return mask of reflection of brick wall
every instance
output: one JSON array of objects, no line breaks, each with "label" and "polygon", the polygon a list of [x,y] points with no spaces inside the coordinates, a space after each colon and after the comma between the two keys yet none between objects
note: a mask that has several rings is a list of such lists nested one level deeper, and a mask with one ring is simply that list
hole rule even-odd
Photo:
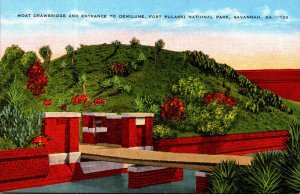
[{"label": "reflection of brick wall", "polygon": [[122,147],[139,147],[152,146],[152,141],[153,113],[124,113],[120,115],[113,113],[83,113],[82,122],[83,131],[82,138],[82,143],[93,143],[91,144],[102,143],[115,144],[122,145]]},{"label": "reflection of brick wall", "polygon": [[243,75],[262,88],[265,89],[269,90],[275,93],[284,98],[285,98],[300,102],[300,69],[283,69],[273,70],[269,69],[271,70],[240,70],[237,72]]},{"label": "reflection of brick wall", "polygon": [[183,169],[173,168],[156,167],[144,166],[139,167],[133,166],[135,167],[129,167],[128,170],[128,187],[131,189],[135,189],[148,186],[166,183],[181,181],[183,180]]},{"label": "reflection of brick wall", "polygon": [[200,172],[196,171],[195,176],[196,174],[196,194],[204,194],[208,192],[208,183],[207,174],[204,172]]},{"label": "reflection of brick wall", "polygon": [[203,136],[171,139],[154,140],[154,150],[159,151],[171,152],[180,153],[188,153],[211,154],[225,154],[240,155],[254,153],[258,152],[276,150],[280,150],[284,149],[284,143],[288,137],[288,132],[283,130],[281,131],[276,131],[262,132],[250,133],[234,134],[223,136],[217,136],[205,137]]}]

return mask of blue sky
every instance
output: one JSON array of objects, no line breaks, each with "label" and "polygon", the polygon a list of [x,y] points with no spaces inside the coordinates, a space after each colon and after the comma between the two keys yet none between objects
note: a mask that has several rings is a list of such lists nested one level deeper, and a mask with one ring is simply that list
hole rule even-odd
[{"label": "blue sky", "polygon": [[[65,54],[65,45],[70,44],[77,47],[82,43],[86,45],[108,43],[117,39],[127,45],[133,36],[140,39],[142,44],[151,45],[159,38],[163,38],[166,43],[166,49],[175,50],[200,50],[215,58],[219,62],[226,63],[238,69],[283,68],[300,68],[300,0],[0,0],[1,11],[0,48],[0,56],[4,54],[5,49],[13,44],[17,44],[26,51],[36,51],[43,45],[48,45],[52,48],[54,58]],[[16,14],[79,14],[92,14],[117,15],[117,19],[109,18],[104,19],[94,18],[18,18]],[[214,18],[218,15],[230,16],[231,20],[205,19],[165,19],[163,15],[199,15],[203,16],[210,15]],[[118,14],[144,14],[147,19],[119,19]],[[249,15],[261,16],[261,19],[253,20],[234,20],[233,16],[246,16]],[[264,16],[288,16],[288,19],[278,19],[267,20]],[[148,19],[151,14],[162,15],[162,19]]]},{"label": "blue sky", "polygon": [[[300,29],[300,0],[201,0],[104,0],[21,0],[1,0],[1,25],[5,27],[4,32],[17,32],[21,30],[25,32],[31,32],[30,27],[38,27],[42,30],[56,30],[63,31],[74,30],[74,27],[81,31],[93,29],[132,29],[164,31],[195,31],[199,30],[212,31],[274,31],[287,33],[288,32],[298,32]],[[16,17],[18,13],[65,13],[108,14],[143,14],[147,17],[151,14],[172,15],[184,14],[217,15],[219,14],[232,16],[235,15],[260,15],[263,19],[259,20],[190,20],[162,19],[158,20],[150,19],[94,19],[49,19],[25,18],[21,19]],[[265,20],[265,15],[277,16],[280,15],[286,15],[290,18],[286,20],[279,19]]]}]

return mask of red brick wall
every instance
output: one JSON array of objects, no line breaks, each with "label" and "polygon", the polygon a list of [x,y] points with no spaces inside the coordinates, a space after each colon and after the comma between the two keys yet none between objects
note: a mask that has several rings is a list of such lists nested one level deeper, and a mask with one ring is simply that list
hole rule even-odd
[{"label": "red brick wall", "polygon": [[148,186],[166,183],[174,182],[183,180],[183,171],[182,169],[174,168],[168,168],[164,169],[156,170],[141,172],[128,172],[128,186],[130,189],[134,189]]},{"label": "red brick wall", "polygon": [[253,133],[233,134],[224,136],[220,136],[202,137],[203,136],[193,137],[172,139],[156,140],[154,142],[154,150],[159,151],[171,152],[182,153],[189,153],[212,154],[225,154],[240,155],[273,150],[280,150],[284,149],[284,143],[288,137],[288,132],[284,130],[279,131],[259,132]]},{"label": "red brick wall", "polygon": [[275,93],[284,98],[285,98],[300,102],[300,69],[282,69],[274,70],[276,69],[270,70],[240,70],[237,72],[243,75],[262,88],[265,89],[269,90]]},{"label": "red brick wall", "polygon": [[96,144],[96,141],[95,134],[93,133],[82,132],[82,143],[95,144]]},{"label": "red brick wall", "polygon": [[[117,144],[121,145],[122,135],[122,129],[121,127],[122,123],[121,119],[107,119],[107,128],[108,128],[107,132],[102,133],[98,133],[98,135],[105,137],[102,139],[104,139],[103,143]],[[101,142],[102,141],[98,141],[97,137],[96,140],[97,142]]]},{"label": "red brick wall", "polygon": [[44,119],[44,124],[42,133],[50,137],[51,139],[48,145],[49,149],[49,153],[57,153],[74,152],[78,152],[79,150],[79,136],[80,118],[68,118],[58,117],[54,118],[48,117]]},{"label": "red brick wall", "polygon": [[100,143],[105,143],[122,145],[122,147],[133,147],[148,146],[152,146],[152,137],[153,117],[145,117],[145,121],[144,125],[136,125],[136,117],[131,117],[119,115],[108,116],[99,117],[94,115],[91,113],[88,115],[83,115],[82,122],[82,127],[89,128],[103,127],[107,127],[107,132],[97,132],[93,133],[89,132],[83,132],[82,139],[82,143],[93,143],[91,144]]},{"label": "red brick wall", "polygon": [[48,150],[45,146],[41,148],[30,148],[24,149],[4,150],[0,151],[0,183],[10,181],[14,181],[39,177],[43,177],[47,176],[49,169]]}]

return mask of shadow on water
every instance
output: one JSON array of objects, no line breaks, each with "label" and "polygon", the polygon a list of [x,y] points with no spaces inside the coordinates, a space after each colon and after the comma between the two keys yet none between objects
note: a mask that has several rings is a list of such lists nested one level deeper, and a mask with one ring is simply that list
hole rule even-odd
[{"label": "shadow on water", "polygon": [[59,184],[40,187],[31,188],[12,191],[12,192],[25,193],[195,193],[196,182],[195,177],[195,171],[191,170],[184,170],[184,180],[179,182],[169,183],[151,186],[143,188],[137,189],[128,189],[128,175],[126,174],[119,175],[101,178],[95,179],[85,180],[76,182]]}]

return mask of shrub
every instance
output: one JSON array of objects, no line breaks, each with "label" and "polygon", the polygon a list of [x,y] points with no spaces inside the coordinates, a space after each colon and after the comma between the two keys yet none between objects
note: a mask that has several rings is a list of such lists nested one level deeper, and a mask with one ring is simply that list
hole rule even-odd
[{"label": "shrub", "polygon": [[43,105],[48,106],[52,104],[52,101],[50,100],[44,100],[43,103]]},{"label": "shrub", "polygon": [[169,138],[173,138],[177,135],[168,127],[163,125],[156,125],[155,127],[154,125],[153,132],[153,137],[156,138],[162,139]]},{"label": "shrub", "polygon": [[106,100],[103,99],[99,97],[98,99],[97,97],[94,101],[95,106],[96,105],[101,104],[106,104]]},{"label": "shrub", "polygon": [[[275,107],[280,110],[291,114],[292,110],[285,106],[279,96],[269,91],[261,89],[244,76],[239,74],[231,67],[225,64],[221,64],[217,63],[214,59],[209,58],[209,56],[204,54],[200,51],[185,51],[185,64],[194,66],[198,68],[203,72],[210,75],[222,77],[230,81],[230,82],[238,84],[241,88],[240,93],[246,95],[250,96],[254,102],[258,102],[260,97],[265,103],[262,108],[262,104],[257,106],[262,110],[267,110],[263,107],[267,106],[271,106]],[[258,109],[256,107],[252,109]]]},{"label": "shrub", "polygon": [[286,145],[286,149],[281,155],[278,165],[280,168],[282,172],[282,176],[284,185],[285,186],[285,190],[290,193],[299,193],[300,191],[300,120],[294,119],[288,123],[289,138],[287,142],[285,143]]},{"label": "shrub", "polygon": [[179,80],[177,85],[173,85],[172,90],[174,93],[179,95],[184,99],[185,99],[189,102],[198,102],[202,101],[204,95],[207,91],[207,90],[204,84],[202,84],[201,80],[198,78],[193,77],[189,76],[191,77],[181,79]]},{"label": "shrub", "polygon": [[253,193],[281,193],[282,189],[281,184],[281,174],[279,169],[278,171],[278,167],[276,164],[277,159],[278,161],[278,157],[275,153],[272,152],[268,153],[257,153],[254,158],[255,159],[251,162],[251,166],[250,166],[245,169],[246,171],[246,176],[244,176],[246,183],[245,188],[244,188],[246,192]]},{"label": "shrub", "polygon": [[238,187],[239,185],[242,172],[242,168],[234,161],[226,161],[221,163],[220,163],[215,167],[213,171],[209,177],[209,190],[213,193],[219,193],[226,194],[224,193],[231,194],[238,193]]},{"label": "shrub", "polygon": [[182,101],[178,98],[176,98],[168,97],[166,102],[164,103],[162,103],[161,110],[161,115],[163,119],[163,120],[174,121],[177,123],[178,123],[179,119],[183,118],[185,114],[185,106]]},{"label": "shrub", "polygon": [[109,79],[105,79],[101,84],[101,87],[106,88],[111,88],[111,87],[118,91],[119,92],[125,91],[123,92],[130,94],[132,90],[132,86],[129,84],[125,84],[127,83],[123,81],[117,76],[113,76],[113,77]]},{"label": "shrub", "polygon": [[146,59],[146,57],[144,53],[142,51],[138,56],[137,60],[136,60],[139,65],[143,65],[145,63]]},{"label": "shrub", "polygon": [[234,98],[230,96],[220,92],[214,92],[212,93],[206,93],[204,96],[204,103],[207,105],[213,102],[213,101],[217,101],[219,103],[224,105],[228,105],[232,107],[238,106],[236,105],[238,104],[237,102]]},{"label": "shrub", "polygon": [[26,103],[27,97],[24,90],[25,90],[24,87],[21,82],[16,81],[16,77],[15,80],[9,86],[6,90],[5,93],[4,98],[9,105],[19,106],[19,107]]},{"label": "shrub", "polygon": [[68,109],[68,105],[65,104],[63,105],[59,108],[63,111],[67,111]]},{"label": "shrub", "polygon": [[11,65],[12,65],[23,56],[24,52],[18,45],[11,45],[13,46],[9,47],[6,49],[4,54],[1,60],[4,62],[6,62]]},{"label": "shrub", "polygon": [[133,37],[130,42],[130,46],[133,48],[134,48],[140,45],[140,40],[135,37]]},{"label": "shrub", "polygon": [[201,107],[194,104],[189,104],[187,107],[187,119],[185,123],[190,126],[189,127],[195,129],[197,133],[205,135],[224,135],[229,131],[231,126],[232,126],[236,118],[237,112],[237,108],[233,108],[222,105],[215,102],[212,103],[206,106]]},{"label": "shrub", "polygon": [[86,85],[88,81],[86,73],[82,73],[81,75],[80,73],[78,80],[80,81],[78,83],[82,85],[82,90],[84,95],[86,95],[87,91],[86,90]]},{"label": "shrub", "polygon": [[48,138],[43,136],[37,136],[33,138],[32,142],[31,142],[33,146],[38,147],[43,147],[48,144]]},{"label": "shrub", "polygon": [[65,73],[65,70],[67,66],[67,63],[64,61],[60,63],[59,66],[60,69],[64,77]]},{"label": "shrub", "polygon": [[127,64],[121,63],[119,62],[115,64],[111,67],[111,72],[116,75],[120,75],[125,76],[129,75],[132,71],[131,67]]},{"label": "shrub", "polygon": [[35,52],[31,51],[26,52],[24,55],[23,55],[21,59],[21,63],[23,66],[22,68],[23,72],[26,72],[31,65],[35,62],[38,61],[38,58]]},{"label": "shrub", "polygon": [[145,108],[145,106],[146,106],[144,101],[142,97],[138,95],[138,96],[135,97],[133,101],[135,106],[136,111],[140,112],[144,112]]},{"label": "shrub", "polygon": [[141,112],[151,112],[155,114],[157,114],[160,110],[159,106],[156,104],[155,103],[153,98],[151,97],[153,96],[146,95],[142,96],[138,95],[133,99],[136,111]]},{"label": "shrub", "polygon": [[45,63],[49,63],[51,58],[52,52],[49,46],[44,46],[40,48],[39,51],[40,56],[43,58],[44,62]]},{"label": "shrub", "polygon": [[157,56],[164,47],[165,45],[165,42],[161,39],[159,39],[159,40],[155,42],[155,46],[156,54]]},{"label": "shrub", "polygon": [[150,112],[155,114],[159,113],[160,109],[159,105],[155,104],[151,104],[149,107],[147,112]]},{"label": "shrub", "polygon": [[71,103],[76,104],[81,104],[85,102],[87,102],[91,99],[87,96],[89,95],[81,94],[83,95],[77,95],[73,97],[72,96]]},{"label": "shrub", "polygon": [[28,77],[29,79],[26,85],[27,88],[32,92],[35,97],[39,97],[41,94],[45,93],[45,88],[44,88],[47,84],[48,83],[48,79],[44,72],[44,70],[40,62],[37,62],[33,63],[28,72]]},{"label": "shrub", "polygon": [[133,70],[138,71],[140,68],[138,64],[136,62],[132,61],[131,63],[130,61],[130,66]]},{"label": "shrub", "polygon": [[32,138],[40,134],[42,123],[41,113],[35,112],[24,113],[19,110],[16,106],[5,106],[3,110],[0,113],[0,136],[6,139],[8,139],[14,142],[14,145],[15,143],[17,147],[27,147],[31,142]]},{"label": "shrub", "polygon": [[13,143],[14,142],[8,139],[4,139],[0,137],[0,150],[15,149],[17,146]]},{"label": "shrub", "polygon": [[128,84],[124,84],[122,88],[122,89],[125,93],[130,94],[131,90],[132,90],[132,86]]},{"label": "shrub", "polygon": [[114,40],[116,41],[112,41],[111,43],[114,47],[114,49],[116,52],[119,48],[121,44],[122,43],[118,40]]}]

